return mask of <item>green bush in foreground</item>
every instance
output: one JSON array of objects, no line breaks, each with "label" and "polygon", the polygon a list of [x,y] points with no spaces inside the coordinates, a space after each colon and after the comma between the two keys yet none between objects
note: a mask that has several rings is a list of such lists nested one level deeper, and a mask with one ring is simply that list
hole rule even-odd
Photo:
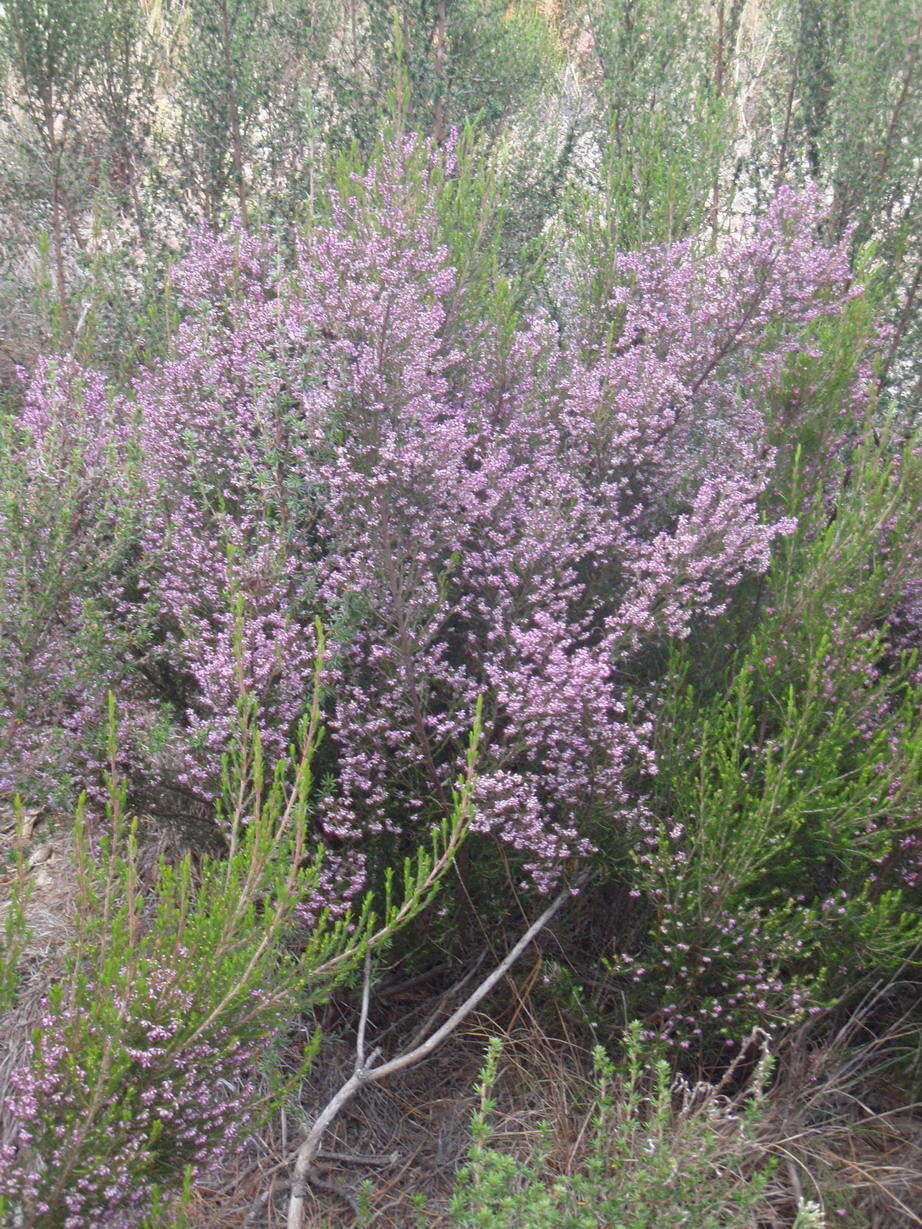
[{"label": "green bush in foreground", "polygon": [[689,1086],[673,1079],[668,1062],[643,1046],[640,1023],[633,1023],[626,1034],[625,1069],[620,1073],[601,1049],[596,1050],[594,1089],[584,1125],[579,1161],[568,1175],[554,1176],[548,1165],[552,1145],[540,1146],[525,1160],[494,1147],[489,1123],[500,1056],[499,1042],[492,1042],[479,1084],[480,1105],[473,1117],[470,1160],[457,1177],[451,1210],[456,1224],[467,1229],[650,1229],[687,1225],[698,1229],[751,1225],[764,1203],[773,1165],[755,1139],[755,1127],[771,1062],[763,1052],[752,1077],[748,1100],[733,1104],[712,1085]]},{"label": "green bush in foreground", "polygon": [[[236,751],[226,760],[224,825],[228,843],[223,855],[159,863],[148,886],[141,885],[136,829],[125,813],[125,794],[118,776],[114,702],[111,709],[108,833],[94,850],[81,814],[73,830],[77,896],[73,940],[61,976],[49,991],[23,1061],[11,1072],[5,1106],[11,1141],[0,1149],[0,1219],[11,1216],[38,1228],[139,1222],[197,1173],[217,1164],[280,1103],[312,1055],[280,1057],[281,1045],[301,1009],[324,999],[371,949],[379,946],[429,902],[467,827],[473,761],[455,796],[454,812],[433,839],[432,851],[405,862],[395,893],[388,875],[383,908],[376,913],[370,900],[332,917],[336,886],[312,850],[310,823],[312,761],[320,735],[320,694],[316,686],[311,711],[301,728],[297,754],[269,770],[245,707]],[[15,962],[20,944],[9,944],[2,983],[15,1001]],[[10,938],[24,915],[14,900]]]}]

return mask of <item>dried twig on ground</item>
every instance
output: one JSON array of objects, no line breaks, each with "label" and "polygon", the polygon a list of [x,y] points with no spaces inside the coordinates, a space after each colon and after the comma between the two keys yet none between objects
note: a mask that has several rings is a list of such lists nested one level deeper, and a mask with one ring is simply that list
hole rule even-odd
[{"label": "dried twig on ground", "polygon": [[571,895],[571,888],[566,888],[557,895],[551,903],[526,931],[505,957],[448,1018],[445,1022],[425,1039],[392,1059],[378,1064],[380,1052],[377,1048],[365,1057],[365,1035],[370,998],[370,962],[366,961],[357,1045],[357,1056],[354,1071],[317,1116],[295,1158],[287,1221],[288,1229],[301,1229],[306,1184],[317,1184],[313,1169],[324,1133],[345,1106],[364,1085],[382,1080],[425,1059],[445,1041],[496,985],[537,935],[556,914]]}]

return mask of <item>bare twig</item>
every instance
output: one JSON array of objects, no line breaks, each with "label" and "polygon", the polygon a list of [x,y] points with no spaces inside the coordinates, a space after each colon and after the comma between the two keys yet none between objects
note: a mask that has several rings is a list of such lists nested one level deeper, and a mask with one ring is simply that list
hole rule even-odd
[{"label": "bare twig", "polygon": [[[295,1158],[287,1221],[287,1229],[302,1229],[304,1200],[307,1184],[316,1185],[312,1173],[324,1134],[343,1108],[364,1085],[382,1080],[429,1057],[455,1030],[502,978],[538,934],[560,910],[571,894],[571,888],[564,888],[531,925],[498,965],[456,1009],[442,1025],[421,1042],[380,1065],[376,1065],[381,1050],[376,1049],[364,1060],[358,1063],[353,1073],[318,1114]],[[363,1014],[365,1010],[366,991],[370,994],[367,977],[363,993]]]},{"label": "bare twig", "polygon": [[367,1153],[354,1153],[326,1150],[322,1150],[318,1156],[318,1162],[323,1163],[336,1163],[375,1167],[390,1167],[396,1164],[400,1158],[400,1153],[396,1150],[385,1154]]},{"label": "bare twig", "polygon": [[357,1034],[356,1049],[356,1059],[355,1070],[361,1069],[365,1063],[365,1038],[370,1001],[372,954],[370,947],[366,952],[364,963],[362,998],[360,1017]]},{"label": "bare twig", "polygon": [[485,954],[481,953],[474,965],[461,979],[447,990],[439,999],[435,1007],[427,1016],[414,1035],[407,1048],[412,1050],[423,1041],[428,1033],[451,1000],[457,996],[474,977],[484,962]]}]

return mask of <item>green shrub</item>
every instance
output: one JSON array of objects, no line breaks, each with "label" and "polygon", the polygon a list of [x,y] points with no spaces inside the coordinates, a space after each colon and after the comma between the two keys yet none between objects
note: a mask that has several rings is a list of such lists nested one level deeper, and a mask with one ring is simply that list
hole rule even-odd
[{"label": "green shrub", "polygon": [[[278,1106],[312,1054],[282,1056],[282,1044],[299,1011],[329,995],[371,948],[379,946],[429,902],[466,829],[471,777],[458,786],[453,814],[433,840],[433,850],[405,863],[396,887],[388,874],[379,911],[369,899],[346,911],[337,881],[313,853],[310,830],[312,763],[319,737],[320,692],[315,686],[313,708],[301,728],[296,754],[268,769],[248,706],[243,707],[235,749],[226,762],[222,823],[227,849],[194,862],[188,853],[176,866],[161,859],[150,883],[141,884],[136,825],[125,815],[114,714],[111,710],[108,832],[95,846],[80,812],[73,831],[77,892],[73,940],[64,960],[64,974],[51,986],[23,1061],[10,1075],[6,1109],[12,1142],[3,1146],[0,1215],[24,1216],[34,1226],[78,1226],[127,1217],[131,1224],[195,1173],[214,1165]],[[6,953],[3,986],[13,988],[16,944]]]},{"label": "green shrub", "polygon": [[627,981],[632,1009],[654,1022],[650,1028],[682,1050],[706,1051],[718,1038],[729,1043],[754,1025],[782,1028],[867,987],[869,981],[898,977],[917,956],[922,930],[916,911],[918,843],[913,831],[920,802],[922,732],[915,658],[899,650],[886,618],[905,579],[912,549],[913,467],[909,454],[888,459],[884,444],[867,441],[855,453],[833,501],[827,490],[816,493],[768,579],[761,615],[717,683],[695,664],[696,646],[676,649],[659,727],[659,777],[633,860],[633,898],[643,900],[634,931],[609,967]]},{"label": "green shrub", "polygon": [[755,1125],[770,1064],[764,1053],[753,1075],[749,1102],[735,1107],[711,1085],[688,1086],[673,1079],[668,1062],[643,1045],[639,1022],[627,1029],[623,1074],[600,1048],[596,1050],[594,1088],[581,1133],[582,1142],[578,1164],[565,1176],[555,1176],[550,1163],[550,1144],[540,1145],[525,1159],[493,1147],[490,1120],[500,1055],[499,1042],[492,1042],[479,1085],[480,1105],[473,1118],[470,1160],[458,1174],[452,1204],[453,1222],[468,1229],[595,1229],[662,1229],[683,1224],[700,1229],[722,1226],[748,1226],[763,1205],[772,1168],[755,1139]]}]

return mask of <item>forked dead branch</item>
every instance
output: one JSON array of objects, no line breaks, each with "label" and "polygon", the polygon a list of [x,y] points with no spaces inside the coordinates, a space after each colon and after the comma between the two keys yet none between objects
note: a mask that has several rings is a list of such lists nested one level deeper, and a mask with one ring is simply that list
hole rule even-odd
[{"label": "forked dead branch", "polygon": [[366,1055],[365,1040],[371,996],[371,960],[367,957],[365,962],[360,1019],[358,1024],[356,1064],[352,1074],[316,1117],[295,1158],[287,1220],[288,1229],[302,1229],[306,1186],[314,1180],[313,1165],[317,1158],[325,1132],[346,1104],[366,1085],[380,1081],[426,1059],[452,1034],[498,983],[541,931],[560,910],[576,889],[568,886],[557,894],[548,906],[528,928],[504,958],[442,1024],[421,1041],[387,1061],[379,1062],[381,1052],[376,1048]]}]

